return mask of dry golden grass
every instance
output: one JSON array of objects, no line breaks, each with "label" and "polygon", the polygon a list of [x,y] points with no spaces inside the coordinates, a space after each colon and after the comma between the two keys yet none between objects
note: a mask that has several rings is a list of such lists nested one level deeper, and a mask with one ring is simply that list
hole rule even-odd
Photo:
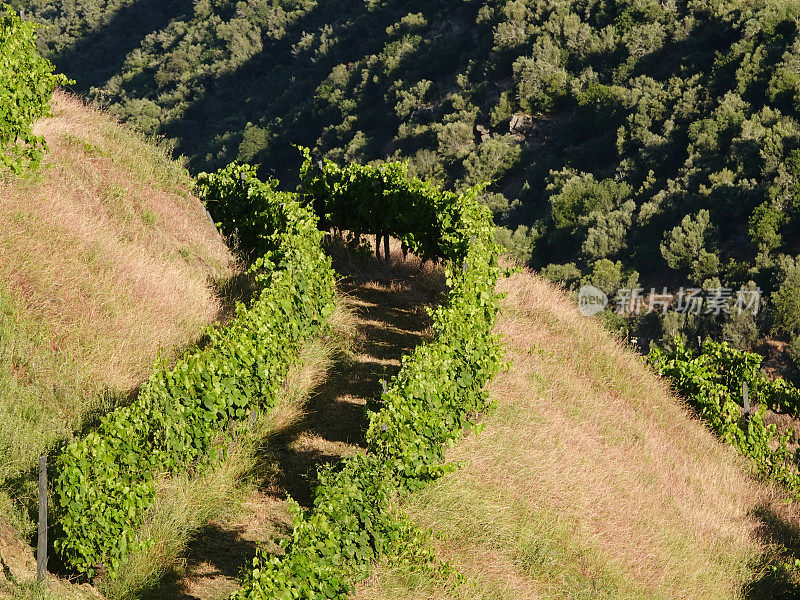
[{"label": "dry golden grass", "polygon": [[361,588],[357,598],[531,598],[738,598],[748,589],[748,597],[766,597],[747,585],[765,574],[758,572],[766,548],[761,541],[773,519],[791,530],[794,516],[781,505],[776,492],[754,481],[733,451],[716,440],[637,356],[612,338],[596,321],[582,317],[561,291],[526,272],[502,282],[500,290],[508,293],[499,325],[512,367],[494,380],[489,390],[499,403],[481,435],[463,439],[448,455],[464,467],[411,500],[405,508],[422,527],[440,534],[437,551],[467,577],[463,585],[384,567]]},{"label": "dry golden grass", "polygon": [[159,348],[168,350],[187,345],[201,328],[219,315],[220,303],[210,284],[231,274],[232,256],[207,219],[202,205],[188,193],[188,176],[166,154],[73,97],[57,92],[53,99],[54,117],[37,123],[35,131],[47,139],[50,150],[45,171],[33,180],[0,181],[0,277],[6,292],[17,299],[30,318],[47,323],[52,339],[52,350],[79,364],[85,384],[127,390],[142,380]]}]

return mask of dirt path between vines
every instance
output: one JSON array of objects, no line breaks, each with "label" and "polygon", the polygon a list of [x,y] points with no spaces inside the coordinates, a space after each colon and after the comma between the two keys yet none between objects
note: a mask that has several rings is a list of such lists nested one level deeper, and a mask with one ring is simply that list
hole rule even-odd
[{"label": "dirt path between vines", "polygon": [[399,371],[401,357],[430,336],[430,319],[424,308],[435,303],[444,286],[440,271],[410,256],[406,262],[393,244],[392,267],[387,267],[364,253],[348,252],[338,245],[331,248],[335,266],[342,278],[338,287],[353,315],[354,336],[350,348],[344,348],[336,358],[323,383],[312,392],[301,414],[271,435],[264,448],[259,469],[261,482],[235,519],[210,523],[200,531],[188,548],[182,565],[164,578],[159,586],[143,596],[147,600],[216,600],[225,597],[236,589],[239,572],[249,564],[260,544],[269,549],[290,531],[291,521],[288,509],[287,494],[306,507],[311,501],[310,486],[318,465],[363,451],[366,401],[381,394],[381,379],[388,380]]}]

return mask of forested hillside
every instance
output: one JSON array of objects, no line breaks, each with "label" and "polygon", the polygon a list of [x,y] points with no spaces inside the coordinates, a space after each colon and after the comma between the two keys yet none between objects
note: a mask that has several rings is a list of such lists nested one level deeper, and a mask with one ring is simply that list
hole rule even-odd
[{"label": "forested hillside", "polygon": [[458,189],[492,178],[484,199],[496,214],[502,240],[518,255],[556,281],[576,287],[584,278],[612,295],[620,287],[666,288],[759,286],[773,309],[757,314],[670,315],[621,321],[618,325],[656,337],[681,331],[690,338],[710,334],[750,348],[765,334],[783,335],[800,357],[800,270],[797,265],[800,188],[800,129],[797,122],[800,87],[800,2],[793,0],[551,0],[449,1],[177,0],[87,0],[60,3],[14,0],[27,16],[51,25],[40,37],[41,49],[84,91],[139,128],[174,139],[194,170],[222,166],[232,159],[260,163],[264,172],[286,177],[300,161],[291,144],[308,144],[318,155],[342,162],[407,157],[413,174],[437,178]]}]

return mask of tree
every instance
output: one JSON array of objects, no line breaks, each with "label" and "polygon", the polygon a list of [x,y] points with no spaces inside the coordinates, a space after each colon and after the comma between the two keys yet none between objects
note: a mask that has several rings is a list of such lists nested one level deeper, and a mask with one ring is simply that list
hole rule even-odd
[{"label": "tree", "polygon": [[534,45],[533,54],[529,57],[521,57],[515,61],[513,66],[519,105],[528,112],[547,112],[553,109],[567,94],[570,76],[567,70],[563,67],[564,55],[557,45],[550,38],[545,36],[537,40]]},{"label": "tree", "polygon": [[576,231],[579,226],[589,224],[589,218],[601,211],[607,211],[620,206],[628,199],[632,192],[631,186],[608,179],[597,182],[591,173],[580,173],[568,169],[551,174],[552,181],[547,188],[551,193],[550,199],[550,212],[555,228]]},{"label": "tree", "polygon": [[575,263],[567,263],[565,264],[550,264],[540,271],[541,276],[555,283],[562,285],[568,289],[572,289],[579,280],[581,275],[581,271],[577,267]]},{"label": "tree", "polygon": [[266,129],[250,123],[244,130],[238,152],[237,160],[244,162],[253,162],[253,159],[268,148],[270,137],[270,132]]},{"label": "tree", "polygon": [[670,268],[677,270],[691,271],[696,281],[701,281],[717,272],[719,265],[719,259],[717,255],[709,252],[705,249],[706,237],[710,224],[710,215],[708,210],[702,208],[693,219],[690,215],[684,216],[680,226],[675,227],[665,235],[663,241],[660,246],[661,254]]},{"label": "tree", "polygon": [[521,151],[520,146],[510,134],[502,137],[491,138],[480,144],[476,152],[472,152],[464,161],[466,173],[465,182],[469,186],[489,181],[503,175],[518,161]]},{"label": "tree", "polygon": [[800,335],[800,268],[795,266],[789,270],[778,289],[771,296],[775,317],[775,325],[777,329],[791,338]]},{"label": "tree", "polygon": [[608,212],[597,211],[594,225],[590,227],[581,248],[584,255],[592,259],[606,258],[620,253],[627,245],[626,239],[632,223],[633,213],[636,207],[632,200],[627,200],[619,209]]},{"label": "tree", "polygon": [[630,271],[625,269],[621,261],[613,262],[605,258],[595,261],[592,265],[591,273],[584,278],[582,282],[597,287],[610,296],[623,287],[631,289],[638,285],[639,274],[635,271]]},{"label": "tree", "polygon": [[785,222],[786,218],[786,214],[776,209],[767,202],[764,202],[755,209],[749,220],[749,234],[751,239],[759,248],[763,252],[767,253],[781,246],[783,239],[781,233],[781,229]]}]

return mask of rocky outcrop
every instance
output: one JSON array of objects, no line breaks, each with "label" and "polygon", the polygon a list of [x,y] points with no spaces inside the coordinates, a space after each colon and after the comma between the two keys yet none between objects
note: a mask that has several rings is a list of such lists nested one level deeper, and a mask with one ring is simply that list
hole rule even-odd
[{"label": "rocky outcrop", "polygon": [[509,122],[509,132],[517,137],[521,140],[523,140],[532,133],[535,123],[533,115],[522,113],[511,115]]}]

